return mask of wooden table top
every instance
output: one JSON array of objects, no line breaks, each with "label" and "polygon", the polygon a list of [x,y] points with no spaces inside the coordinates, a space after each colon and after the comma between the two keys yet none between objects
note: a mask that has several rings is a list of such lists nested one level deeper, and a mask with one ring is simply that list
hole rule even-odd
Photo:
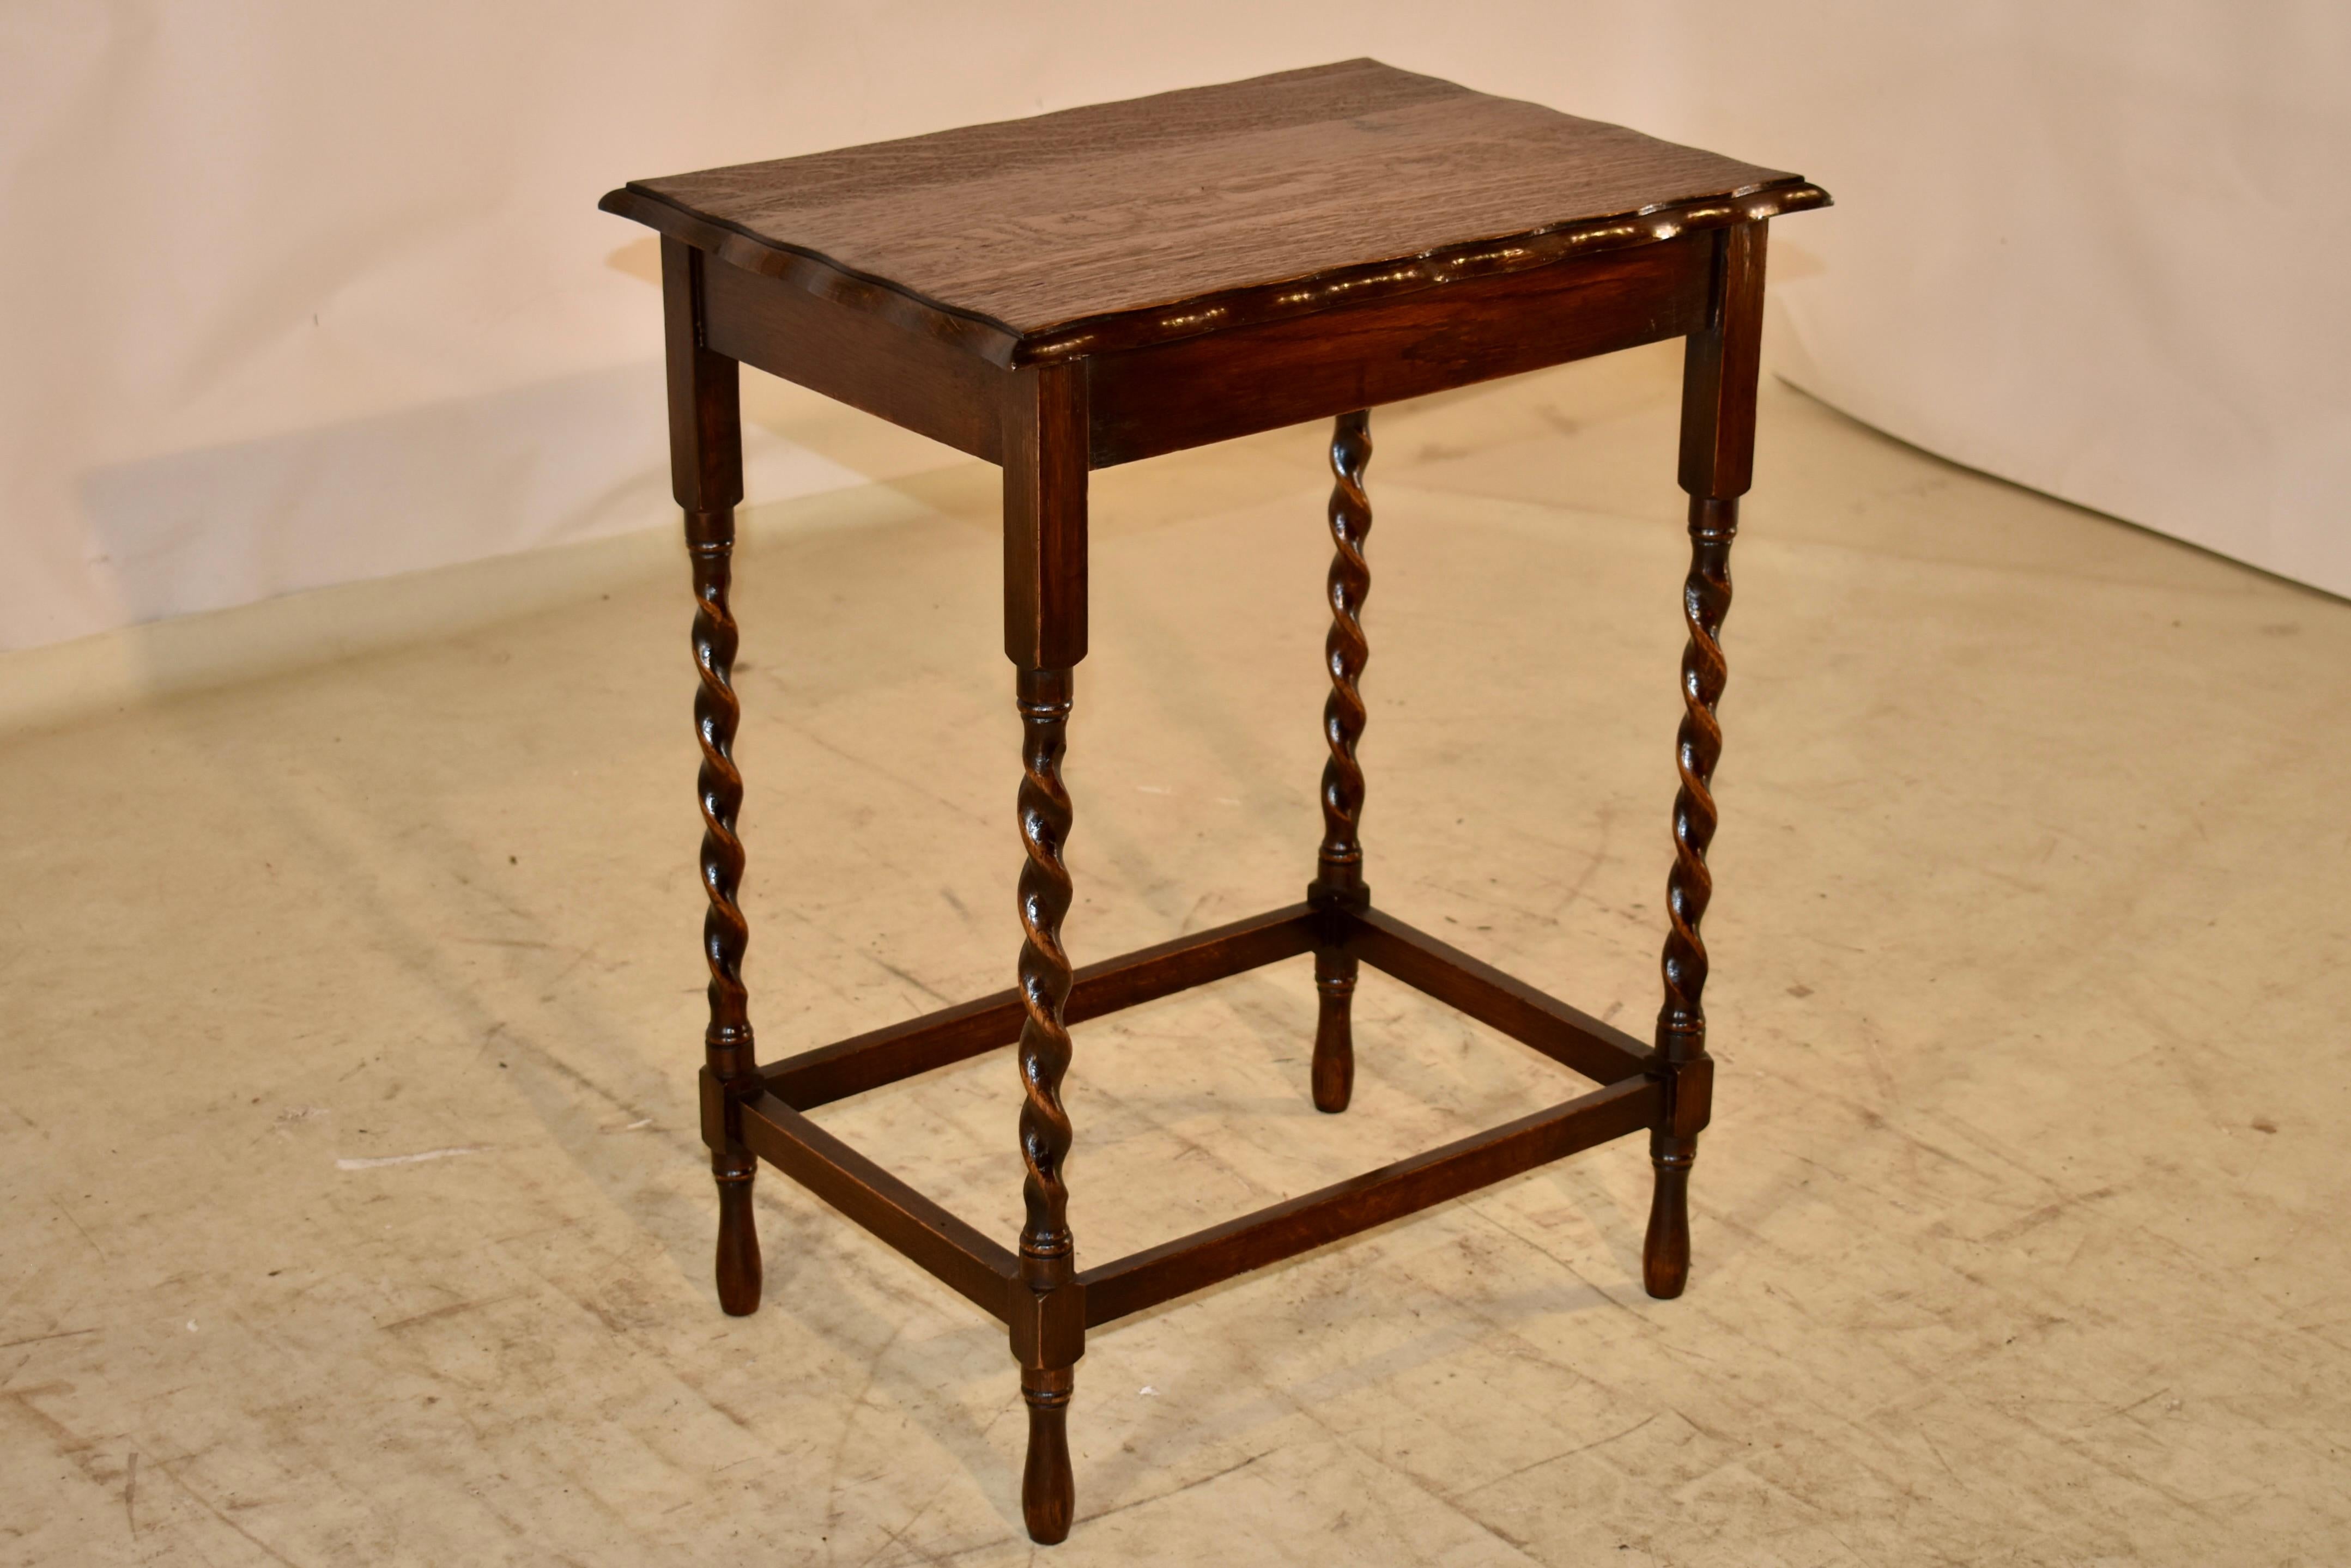
[{"label": "wooden table top", "polygon": [[[1542,235],[1555,256],[1561,236],[1637,243],[1677,233],[1684,208],[1716,199],[1719,222],[1825,203],[1825,195],[1792,175],[1362,59],[903,140],[630,183],[604,204],[668,232],[707,232],[820,263],[1030,341],[1076,324],[1153,312],[1161,323],[1189,320],[1169,307],[1214,299],[1231,320],[1236,298],[1296,308],[1300,279],[1343,292],[1356,281],[1381,287],[1383,267],[1486,244],[1485,265],[1510,265],[1490,242]],[[1665,211],[1667,221],[1626,222]]]}]

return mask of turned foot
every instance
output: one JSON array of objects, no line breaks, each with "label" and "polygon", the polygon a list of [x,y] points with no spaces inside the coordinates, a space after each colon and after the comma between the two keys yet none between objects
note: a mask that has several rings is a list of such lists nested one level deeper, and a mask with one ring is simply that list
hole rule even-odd
[{"label": "turned foot", "polygon": [[1680,1296],[1687,1283],[1691,1252],[1687,1204],[1688,1178],[1694,1162],[1695,1147],[1652,1148],[1655,1182],[1652,1209],[1645,1241],[1643,1266],[1645,1289],[1654,1298],[1671,1299]]},{"label": "turned foot", "polygon": [[712,1162],[719,1196],[719,1221],[716,1255],[716,1289],[722,1309],[730,1315],[742,1316],[756,1313],[762,1294],[763,1268],[752,1203],[756,1160],[747,1155],[737,1157],[715,1153]]},{"label": "turned foot", "polygon": [[1055,1544],[1066,1539],[1074,1511],[1074,1481],[1066,1433],[1066,1416],[1073,1386],[1073,1369],[1022,1370],[1022,1394],[1028,1407],[1029,1433],[1022,1490],[1023,1520],[1031,1540],[1041,1544]]},{"label": "turned foot", "polygon": [[1340,950],[1317,950],[1316,973],[1319,1010],[1311,1077],[1313,1103],[1319,1111],[1334,1114],[1346,1110],[1351,1099],[1353,1071],[1351,1017],[1352,998],[1356,987],[1358,962],[1353,955]]}]

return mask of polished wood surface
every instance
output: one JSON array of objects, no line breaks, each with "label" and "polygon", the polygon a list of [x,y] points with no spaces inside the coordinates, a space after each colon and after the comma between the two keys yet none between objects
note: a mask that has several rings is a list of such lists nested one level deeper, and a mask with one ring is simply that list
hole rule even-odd
[{"label": "polished wood surface", "polygon": [[1452,282],[1440,289],[1345,298],[1315,316],[1260,323],[1089,359],[1092,463],[1102,467],[1446,389],[1697,331],[1705,324],[1711,247],[1702,234],[1593,257],[1572,265]]},{"label": "polished wood surface", "polygon": [[1102,1324],[1351,1235],[1650,1125],[1656,1114],[1658,1085],[1651,1077],[1635,1076],[1505,1125],[1084,1272],[1088,1326]]},{"label": "polished wood surface", "polygon": [[969,335],[941,320],[931,327],[1010,358],[1101,352],[1328,307],[1348,296],[1541,265],[1566,254],[1792,211],[1825,199],[1794,176],[1364,59],[869,146],[630,182],[607,205],[756,270],[800,278],[806,264],[893,288],[923,311],[984,329]]},{"label": "polished wood surface", "polygon": [[1027,672],[1073,667],[1087,652],[1087,505],[1089,375],[1082,362],[1029,367],[1000,378],[1005,524],[1005,651],[1019,670]]},{"label": "polished wood surface", "polygon": [[[768,1092],[803,1111],[1013,1044],[1028,1015],[1020,990],[1008,990],[771,1064],[760,1070]],[[1077,969],[1062,1014],[1066,1025],[1081,1023],[1306,952],[1312,948],[1322,927],[1317,911],[1303,902]]]},{"label": "polished wood surface", "polygon": [[1325,639],[1325,665],[1332,685],[1322,721],[1328,754],[1319,785],[1324,829],[1309,899],[1324,912],[1322,939],[1314,950],[1318,1018],[1310,1074],[1312,1099],[1317,1109],[1334,1115],[1351,1102],[1353,1076],[1352,1004],[1358,980],[1358,961],[1345,942],[1348,927],[1343,912],[1368,902],[1359,826],[1367,789],[1356,752],[1368,715],[1359,687],[1370,649],[1360,618],[1372,582],[1364,551],[1373,516],[1364,480],[1372,451],[1368,410],[1341,415],[1331,436],[1330,459],[1334,483],[1327,511],[1335,553],[1325,581],[1332,624]]},{"label": "polished wood surface", "polygon": [[[1689,1274],[1688,1181],[1713,1089],[1702,1000],[1727,611],[1729,548],[1750,474],[1767,220],[1827,201],[1818,188],[1783,175],[1360,61],[837,154],[633,184],[604,203],[662,232],[674,480],[691,558],[708,1011],[702,1125],[720,1192],[716,1293],[730,1314],[757,1308],[762,1275],[750,1194],[759,1161],[781,1170],[1005,1324],[1029,1420],[1020,1506],[1033,1540],[1063,1540],[1077,1511],[1067,1423],[1087,1330],[1644,1127],[1656,1176],[1642,1274],[1652,1295],[1677,1295]],[[1371,901],[1362,848],[1372,406],[1678,335],[1687,340],[1680,483],[1689,495],[1690,545],[1661,1012],[1647,1044],[1400,920]],[[759,1066],[740,971],[746,945],[730,571],[742,467],[737,367],[758,366],[1002,466],[1004,642],[1020,730],[1015,988]],[[1061,769],[1088,629],[1088,472],[1300,420],[1332,418],[1322,837],[1305,902],[1078,969],[1061,935],[1073,894],[1064,847],[1075,816]],[[1381,971],[1602,1085],[1546,1111],[1081,1272],[1069,1219],[1071,1025],[1200,984],[1311,953],[1317,987],[1311,1100],[1336,1113],[1354,1088],[1353,997],[1363,965]],[[1025,1219],[1012,1247],[986,1237],[807,1118],[810,1108],[1009,1045],[1017,1069]]]},{"label": "polished wood surface", "polygon": [[1750,485],[1766,252],[1765,225],[1750,223],[1716,235],[1715,281],[1708,325],[1687,339],[1678,481],[1690,496],[1687,524],[1693,551],[1682,597],[1687,639],[1680,672],[1684,711],[1677,734],[1677,790],[1671,813],[1675,854],[1666,890],[1668,928],[1661,961],[1665,997],[1656,1025],[1666,1110],[1651,1137],[1656,1188],[1644,1251],[1644,1283],[1651,1295],[1670,1300],[1686,1289],[1690,1260],[1687,1189],[1700,1133],[1710,1118],[1713,1064],[1707,1049],[1702,996],[1709,961],[1699,929],[1713,891],[1706,855],[1719,821],[1710,784],[1723,746],[1717,710],[1728,676],[1719,634],[1732,596],[1728,559],[1739,520],[1739,498]]},{"label": "polished wood surface", "polygon": [[[684,511],[695,609],[690,634],[699,683],[693,710],[701,758],[696,792],[704,823],[699,865],[707,901],[702,945],[708,971],[705,1070],[735,1099],[757,1087],[755,1044],[740,970],[749,931],[737,898],[746,857],[737,828],[744,783],[731,753],[740,710],[730,679],[739,635],[728,603],[736,507],[743,493],[737,364],[705,348],[707,257],[666,239],[662,250],[674,496]],[[764,1273],[752,1201],[758,1161],[742,1139],[739,1117],[729,1108],[710,1147],[721,1205],[715,1268],[721,1308],[736,1316],[757,1311]]]},{"label": "polished wood surface", "polygon": [[[1017,1045],[1024,1100],[1019,1116],[1026,1216],[1019,1239],[1020,1283],[1036,1298],[1071,1297],[1075,1267],[1063,1168],[1074,1134],[1059,1090],[1073,1053],[1064,1012],[1074,977],[1060,930],[1074,895],[1063,852],[1074,812],[1060,771],[1073,695],[1073,671],[1063,669],[1020,670],[1016,701],[1023,729],[1023,772],[1015,813],[1026,857],[1018,879],[1016,902],[1022,931],[1017,971],[1024,1017]],[[1083,1348],[1081,1331],[1075,1345],[1014,1335],[1029,1421],[1029,1453],[1024,1485],[1024,1513],[1032,1539],[1050,1543],[1067,1535],[1074,1496],[1064,1426],[1072,1384],[1071,1366]],[[1041,1300],[1015,1311],[1015,1326],[1047,1314]],[[1040,639],[1051,644],[1057,637],[1040,611]]]},{"label": "polished wood surface", "polygon": [[951,1214],[771,1095],[744,1102],[741,1112],[743,1136],[753,1151],[967,1297],[998,1317],[1004,1316],[1007,1287],[1018,1270],[1011,1251]]},{"label": "polished wood surface", "polygon": [[1344,940],[1350,951],[1363,961],[1598,1083],[1612,1083],[1651,1069],[1650,1051],[1634,1037],[1376,909],[1365,908],[1353,912]]},{"label": "polished wood surface", "polygon": [[1327,753],[1319,790],[1324,827],[1313,887],[1317,894],[1343,903],[1360,903],[1365,893],[1360,825],[1367,788],[1356,753],[1368,716],[1359,685],[1370,654],[1361,614],[1372,583],[1365,548],[1374,517],[1364,483],[1372,451],[1367,410],[1341,417],[1329,447],[1335,483],[1327,511],[1335,552],[1326,577],[1326,597],[1332,618],[1325,640],[1325,667],[1332,685],[1323,708],[1322,727]]},{"label": "polished wood surface", "polygon": [[708,347],[714,351],[785,379],[989,462],[1002,461],[1001,369],[939,337],[905,327],[887,317],[807,289],[776,286],[773,280],[714,257],[705,277],[710,306]]}]

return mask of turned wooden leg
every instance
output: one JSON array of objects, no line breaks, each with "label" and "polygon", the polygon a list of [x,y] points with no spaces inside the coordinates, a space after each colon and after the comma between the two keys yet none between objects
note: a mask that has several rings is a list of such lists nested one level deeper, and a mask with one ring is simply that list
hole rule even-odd
[{"label": "turned wooden leg", "polygon": [[1343,926],[1341,911],[1368,904],[1359,827],[1366,786],[1355,752],[1367,719],[1359,682],[1369,654],[1360,614],[1371,583],[1364,548],[1373,519],[1363,477],[1372,452],[1367,410],[1339,416],[1329,450],[1334,478],[1328,515],[1336,550],[1326,581],[1332,622],[1326,639],[1326,662],[1332,686],[1324,708],[1323,729],[1330,754],[1322,774],[1321,794],[1325,827],[1309,900],[1328,911],[1328,939],[1315,949],[1318,1019],[1311,1077],[1313,1104],[1326,1114],[1343,1111],[1350,1102],[1353,1075],[1351,1011],[1359,961],[1339,940]]},{"label": "turned wooden leg", "polygon": [[1652,1296],[1669,1299],[1682,1293],[1691,1259],[1687,1190],[1698,1140],[1710,1111],[1711,1071],[1701,999],[1708,962],[1699,927],[1712,891],[1705,857],[1719,818],[1709,784],[1721,748],[1721,731],[1714,711],[1727,676],[1718,635],[1731,595],[1726,560],[1736,526],[1736,500],[1692,500],[1693,560],[1683,596],[1689,637],[1681,669],[1685,709],[1677,741],[1679,783],[1672,815],[1676,851],[1667,883],[1668,933],[1661,962],[1667,997],[1658,1020],[1657,1047],[1668,1085],[1664,1118],[1650,1137],[1656,1184],[1644,1254],[1645,1286]]},{"label": "turned wooden leg", "polygon": [[1687,638],[1680,680],[1685,709],[1676,738],[1679,784],[1673,811],[1675,855],[1667,883],[1668,932],[1661,959],[1665,997],[1657,1021],[1656,1051],[1665,1094],[1650,1142],[1656,1183],[1644,1253],[1644,1286],[1656,1298],[1676,1298],[1686,1286],[1691,1257],[1687,1190],[1700,1133],[1710,1118],[1713,1063],[1708,1053],[1702,996],[1709,961],[1699,930],[1713,888],[1706,857],[1719,821],[1711,784],[1723,741],[1716,710],[1728,675],[1719,634],[1732,596],[1728,558],[1738,524],[1739,498],[1750,485],[1766,228],[1758,221],[1722,231],[1718,239],[1709,326],[1687,340],[1679,480],[1690,497],[1688,525],[1693,552],[1682,596]]},{"label": "turned wooden leg", "polygon": [[1016,667],[1024,761],[1016,812],[1024,851],[1016,899],[1022,930],[1017,981],[1025,1013],[1016,1052],[1024,1096],[1019,1114],[1025,1219],[1019,1241],[1019,1277],[1010,1285],[1010,1340],[1029,1417],[1021,1510],[1031,1540],[1050,1545],[1066,1538],[1073,1517],[1075,1490],[1065,1422],[1084,1339],[1083,1300],[1077,1284],[1064,1169],[1073,1134],[1060,1090],[1072,1054],[1065,1011],[1073,974],[1061,932],[1073,893],[1063,853],[1073,811],[1060,773],[1073,694],[1073,667],[1085,652],[1086,420],[1082,368],[1050,364],[1021,372],[1004,417],[1007,650]]},{"label": "turned wooden leg", "polygon": [[1358,962],[1352,954],[1332,941],[1315,950],[1315,981],[1318,997],[1318,1016],[1311,1075],[1312,1101],[1317,1110],[1332,1115],[1345,1110],[1351,1102],[1353,1075],[1351,1007],[1357,982]]},{"label": "turned wooden leg", "polygon": [[720,1217],[716,1253],[716,1283],[722,1310],[730,1315],[742,1316],[755,1313],[759,1304],[763,1282],[763,1267],[752,1205],[753,1183],[757,1168],[756,1158],[729,1151],[715,1151],[711,1158],[720,1201]]},{"label": "turned wooden leg", "polygon": [[720,1202],[715,1277],[722,1310],[736,1316],[756,1312],[761,1294],[762,1268],[752,1203],[757,1160],[741,1143],[739,1103],[757,1089],[755,1044],[740,970],[749,931],[737,898],[746,858],[737,826],[744,783],[731,754],[740,713],[730,675],[739,637],[729,602],[735,506],[742,497],[737,363],[702,348],[702,254],[672,240],[662,241],[674,493],[683,511],[696,604],[691,637],[699,681],[695,701],[695,729],[702,753],[696,789],[704,825],[699,858],[707,903],[702,943],[709,972],[705,1065],[725,1096],[718,1114],[705,1120]]},{"label": "turned wooden leg", "polygon": [[[1023,934],[1017,974],[1026,1015],[1017,1048],[1025,1096],[1019,1117],[1026,1216],[1019,1248],[1022,1288],[1030,1300],[1016,1303],[1038,1319],[1024,1341],[1023,1323],[1014,1323],[1014,1345],[1029,1419],[1023,1487],[1023,1517],[1033,1540],[1050,1544],[1067,1536],[1074,1506],[1074,1485],[1066,1437],[1066,1414],[1073,1386],[1074,1351],[1082,1347],[1082,1315],[1073,1286],[1074,1261],[1063,1168],[1073,1135],[1059,1090],[1072,1053],[1064,1016],[1073,971],[1061,940],[1061,927],[1073,896],[1062,852],[1073,812],[1059,773],[1071,698],[1071,672],[1066,669],[1020,672],[1019,705],[1024,730],[1024,770],[1016,808],[1027,858],[1019,879],[1018,901]],[[1078,1314],[1064,1324],[1047,1320],[1072,1306]]]},{"label": "turned wooden leg", "polygon": [[703,753],[696,786],[704,824],[699,867],[707,898],[702,943],[710,975],[705,1052],[708,1069],[728,1093],[711,1160],[720,1199],[716,1260],[716,1288],[722,1309],[731,1315],[749,1315],[759,1304],[763,1274],[752,1201],[757,1159],[740,1143],[739,1096],[756,1089],[754,1042],[740,970],[749,931],[737,898],[746,857],[736,827],[744,785],[730,752],[740,712],[729,675],[738,637],[727,606],[732,512],[688,513],[689,545],[697,601],[692,638],[701,684],[695,700],[695,725]]}]

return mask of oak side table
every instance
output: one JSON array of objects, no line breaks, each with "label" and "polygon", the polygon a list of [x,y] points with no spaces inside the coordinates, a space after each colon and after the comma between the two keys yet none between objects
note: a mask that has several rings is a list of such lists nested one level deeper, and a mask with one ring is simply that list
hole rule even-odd
[{"label": "oak side table", "polygon": [[[1656,1179],[1643,1269],[1652,1296],[1678,1295],[1689,1266],[1686,1187],[1710,1101],[1699,926],[1708,900],[1728,555],[1750,479],[1767,220],[1829,201],[1802,179],[1362,60],[902,140],[627,184],[601,203],[661,233],[673,475],[692,559],[709,1014],[701,1119],[718,1187],[717,1294],[727,1314],[753,1313],[762,1289],[751,1182],[764,1158],[1007,1324],[1029,1419],[1021,1505],[1034,1541],[1062,1541],[1075,1505],[1064,1418],[1088,1330],[1628,1133],[1647,1129]],[[1364,877],[1360,817],[1370,406],[1678,336],[1687,339],[1679,470],[1692,535],[1662,1005],[1652,1045],[1548,996],[1374,907]],[[1023,733],[1017,988],[775,1062],[758,1062],[739,969],[748,932],[741,908],[730,561],[741,477],[737,364],[756,366],[1002,466],[1005,635]],[[1322,843],[1304,902],[1074,970],[1060,935],[1072,891],[1062,853],[1072,809],[1059,772],[1077,665],[1087,650],[1087,492],[1089,470],[1334,415]],[[1073,1134],[1060,1096],[1074,1023],[1272,962],[1311,954],[1319,1002],[1310,1092],[1321,1111],[1344,1110],[1353,1075],[1349,1006],[1365,962],[1603,1085],[1518,1121],[1124,1258],[1076,1269],[1063,1173]],[[1018,1046],[1026,1221],[1010,1250],[949,1213],[804,1116],[810,1108],[1009,1044]]]}]

